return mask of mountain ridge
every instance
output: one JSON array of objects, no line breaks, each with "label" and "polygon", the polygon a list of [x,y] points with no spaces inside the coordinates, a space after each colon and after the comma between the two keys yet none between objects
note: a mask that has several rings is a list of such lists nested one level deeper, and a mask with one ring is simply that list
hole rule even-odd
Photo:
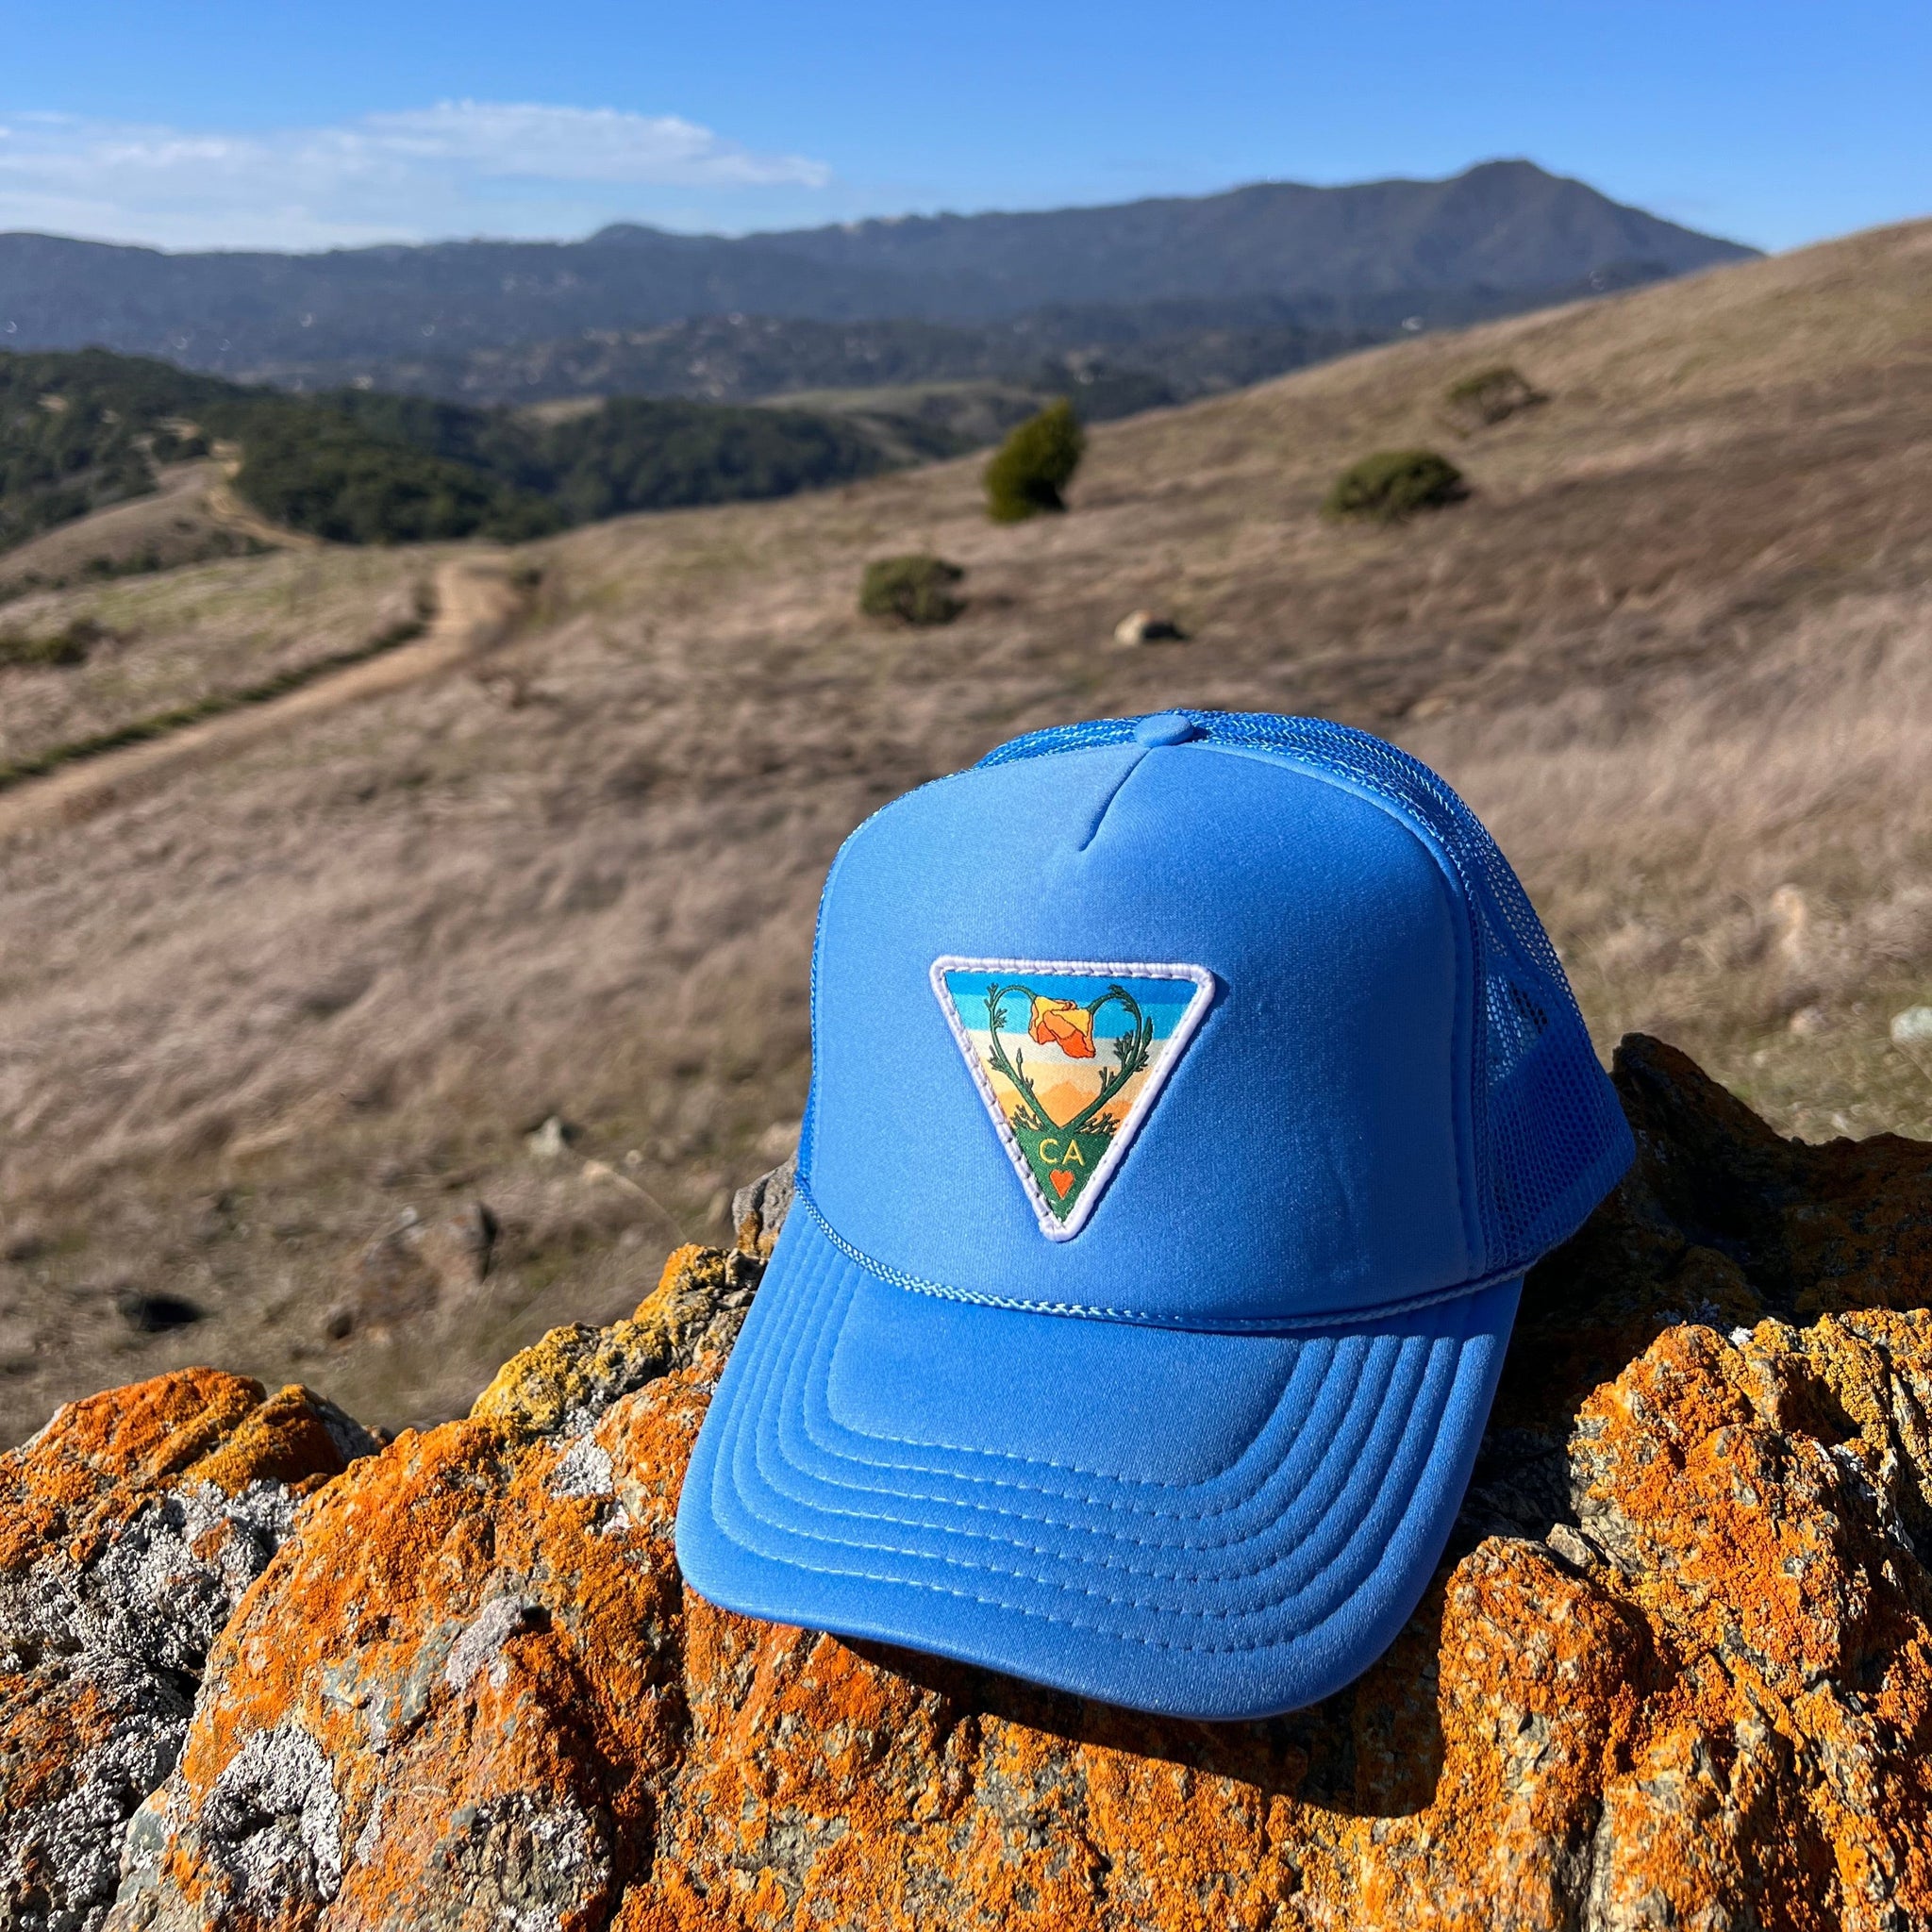
[{"label": "mountain ridge", "polygon": [[258,375],[280,365],[487,348],[733,313],[836,322],[891,319],[978,325],[1052,306],[1269,298],[1315,306],[1324,325],[1348,327],[1350,305],[1480,290],[1499,298],[1580,284],[1612,272],[1625,284],[1750,258],[1756,251],[1668,223],[1524,161],[1497,161],[1437,182],[1387,181],[1335,188],[1260,182],[1212,195],[1033,212],[925,216],[726,238],[614,224],[576,242],[464,241],[285,256],[257,252],[182,254],[27,234],[0,235],[0,340],[12,348],[112,347],[228,375]]},{"label": "mountain ridge", "polygon": [[[861,248],[932,272],[932,254],[958,240],[975,236],[1008,243],[1031,234],[1074,240],[1105,216],[1134,244],[1173,241],[1174,225],[1223,232],[1291,212],[1326,218],[1330,244],[1397,218],[1411,229],[1442,225],[1443,217],[1493,219],[1503,197],[1564,206],[1566,214],[1593,216],[1582,252],[1552,274],[1548,258],[1532,262],[1487,251],[1480,258],[1498,275],[1497,287],[1575,279],[1618,260],[1653,259],[1671,273],[1756,256],[1757,250],[1694,231],[1607,197],[1577,179],[1550,174],[1526,158],[1486,161],[1442,180],[1397,176],[1331,187],[1289,181],[1252,181],[1207,196],[1152,196],[1091,208],[901,216],[745,236],[743,242],[784,247],[789,254],[826,263],[854,260]],[[1224,287],[1111,291],[1093,299],[1151,300],[1169,294],[1360,293],[1468,285],[1466,274],[1433,272],[1426,256],[1416,256],[1408,275],[1395,276],[1351,260],[1347,273],[1237,280]],[[608,245],[617,231],[639,225],[618,224],[590,238]],[[1058,294],[1029,298],[1028,303],[1080,299]],[[1604,237],[1617,243],[1605,255]]]}]

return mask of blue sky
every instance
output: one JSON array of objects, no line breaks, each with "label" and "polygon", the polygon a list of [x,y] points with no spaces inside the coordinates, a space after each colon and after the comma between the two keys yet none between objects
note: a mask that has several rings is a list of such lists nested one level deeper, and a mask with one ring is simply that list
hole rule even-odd
[{"label": "blue sky", "polygon": [[1773,248],[1932,211],[1932,6],[1925,0],[1687,0],[1657,4],[1250,4],[976,0],[968,8],[852,0],[687,0],[687,5],[335,0],[328,5],[0,1],[0,225],[178,246],[316,246],[483,233],[572,237],[618,217],[724,232],[933,209],[1041,207],[1209,191],[1259,177],[1327,182],[1452,173],[1478,159],[1521,155],[1685,223]]}]

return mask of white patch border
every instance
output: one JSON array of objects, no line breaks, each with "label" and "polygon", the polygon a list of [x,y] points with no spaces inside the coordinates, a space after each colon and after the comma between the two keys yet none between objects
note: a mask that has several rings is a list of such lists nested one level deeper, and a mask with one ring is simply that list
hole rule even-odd
[{"label": "white patch border", "polygon": [[[1045,1237],[1055,1242],[1071,1241],[1082,1230],[1107,1191],[1107,1188],[1209,1008],[1216,984],[1214,974],[1197,965],[1178,962],[1060,961],[944,955],[933,961],[927,976],[945,1020]],[[1134,1106],[1071,1214],[1063,1222],[1052,1210],[998,1102],[991,1077],[968,1034],[945,983],[947,974],[963,971],[984,972],[999,975],[1031,974],[1118,978],[1134,977],[1185,980],[1195,989]]]}]

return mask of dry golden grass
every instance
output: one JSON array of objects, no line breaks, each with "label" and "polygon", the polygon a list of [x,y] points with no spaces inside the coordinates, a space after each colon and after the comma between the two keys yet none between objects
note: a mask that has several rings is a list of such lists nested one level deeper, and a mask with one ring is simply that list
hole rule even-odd
[{"label": "dry golden grass", "polygon": [[[0,604],[34,590],[85,583],[100,576],[249,554],[260,541],[212,499],[225,467],[211,458],[167,466],[159,472],[158,491],[74,523],[57,526],[0,555]],[[291,540],[282,536],[272,547]]]},{"label": "dry golden grass", "polygon": [[244,690],[352,651],[410,621],[437,559],[430,552],[305,550],[281,552],[30,594],[0,606],[0,636],[42,637],[85,620],[105,633],[81,664],[59,667],[0,667],[0,768],[210,697]]},{"label": "dry golden grass", "polygon": [[[1069,516],[999,530],[979,514],[975,462],[881,479],[830,496],[633,520],[537,545],[546,576],[536,624],[473,673],[332,717],[102,815],[0,851],[0,1436],[32,1427],[58,1396],[187,1358],[310,1379],[376,1421],[412,1421],[463,1403],[508,1348],[559,1319],[602,1320],[635,1298],[670,1237],[720,1232],[725,1192],[781,1151],[808,1076],[805,972],[818,880],[841,835],[882,800],[1032,724],[1180,704],[1323,712],[1391,734],[1442,768],[1490,821],[1548,919],[1601,1041],[1634,1024],[1663,1030],[1795,1131],[1932,1130],[1932,1079],[1888,1041],[1889,1013],[1932,994],[1932,225],[1916,225],[1579,308],[1379,350],[1237,396],[1098,429]],[[409,1209],[429,1223],[479,1197],[504,1224],[491,1277],[386,1324],[358,1250]],[[1316,508],[1335,472],[1367,448],[1438,441],[1475,486],[1468,504],[1391,530],[1336,528]],[[968,613],[941,632],[882,629],[855,615],[862,562],[918,548],[965,563]],[[1512,362],[1553,400],[1464,441],[1439,420],[1449,382],[1493,361]],[[135,1336],[114,1308],[125,1286],[185,1294],[208,1319],[168,1337]],[[1135,607],[1177,615],[1191,643],[1121,649],[1109,632]],[[547,1159],[525,1137],[554,1112],[579,1131]],[[331,1341],[330,1312],[359,1297],[358,1326]],[[371,564],[325,552],[318,585]],[[244,599],[258,561],[216,569]]]}]

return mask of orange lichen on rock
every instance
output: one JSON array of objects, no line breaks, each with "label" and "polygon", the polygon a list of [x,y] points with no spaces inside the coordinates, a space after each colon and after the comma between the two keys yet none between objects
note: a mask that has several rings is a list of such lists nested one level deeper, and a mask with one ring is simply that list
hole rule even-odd
[{"label": "orange lichen on rock", "polygon": [[228,1439],[188,1466],[184,1479],[210,1483],[232,1498],[254,1482],[266,1481],[300,1486],[325,1482],[346,1467],[351,1455],[340,1426],[308,1389],[291,1384],[247,1413]]},{"label": "orange lichen on rock", "polygon": [[66,1405],[29,1443],[0,1457],[0,1573],[40,1558],[50,1542],[86,1535],[96,1520],[111,1522],[125,1514],[133,1498],[184,1472],[195,1460],[213,1452],[261,1403],[265,1392],[258,1382],[208,1369],[189,1369]]},{"label": "orange lichen on rock", "polygon": [[[1569,1459],[1582,1520],[1567,1539],[1581,1566],[1527,1539],[1490,1537],[1464,1555],[1380,1665],[1324,1707],[1258,1725],[1202,1726],[1135,1718],[955,1667],[746,1620],[689,1599],[686,1657],[691,1738],[668,1798],[649,1892],[621,1923],[641,1926],[1445,1927],[1688,1924],[1872,1928],[1932,1923],[1932,1591],[1883,1500],[1903,1464],[1796,1427],[1845,1402],[1825,1377],[1863,1374],[1857,1399],[1874,1419],[1922,1415],[1932,1397],[1932,1320],[1852,1315],[1797,1352],[1776,1324],[1739,1345],[1697,1325],[1673,1327],[1584,1411]],[[1792,1434],[1765,1429],[1757,1399],[1780,1403]]]},{"label": "orange lichen on rock", "polygon": [[668,1257],[658,1285],[628,1319],[600,1329],[575,1324],[556,1328],[506,1363],[471,1408],[472,1418],[501,1420],[516,1427],[545,1434],[569,1427],[621,1395],[711,1346],[727,1347],[758,1279],[761,1264],[755,1257],[686,1244]]},{"label": "orange lichen on rock", "polygon": [[[1727,1900],[1758,1924],[1825,1928],[1932,1923],[1932,1588],[1905,1520],[1922,1479],[1891,1451],[1879,1418],[1923,1416],[1932,1396],[1932,1318],[1857,1313],[1827,1320],[1805,1336],[1773,1322],[1735,1344],[1700,1326],[1676,1328],[1583,1407],[1571,1452],[1581,1526],[1607,1554],[1606,1589],[1642,1612],[1674,1667],[1656,1698],[1641,1757],[1607,1791],[1606,1896],[1699,1904]],[[1634,1870],[1630,1848],[1645,1844],[1657,1854]],[[1861,1435],[1846,1411],[1856,1405],[1872,1419]]]},{"label": "orange lichen on rock", "polygon": [[1284,1924],[1469,1926],[1562,1924],[1589,1851],[1602,1782],[1637,1715],[1644,1645],[1634,1620],[1526,1543],[1497,1541],[1472,1552],[1390,1656],[1355,1688],[1315,1710],[1259,1724],[1208,1726],[1136,1717],[966,1670],[739,1618],[691,1598],[687,1613],[692,1737],[667,1811],[653,1884],[663,1904],[637,1924],[744,1926],[1263,1927]]},{"label": "orange lichen on rock", "polygon": [[291,1484],[340,1474],[351,1457],[374,1445],[356,1424],[308,1391],[293,1384],[269,1398],[259,1381],[204,1368],[190,1368],[66,1405],[28,1444],[0,1456],[0,1573],[42,1559],[52,1541],[72,1541],[74,1558],[129,1515],[141,1500],[159,1491],[210,1482],[231,1497],[257,1480]]},{"label": "orange lichen on rock", "polygon": [[[1453,1565],[1395,1646],[1358,1684],[1313,1710],[1257,1724],[1206,1726],[1136,1717],[949,1664],[734,1616],[678,1590],[668,1543],[677,1482],[717,1358],[624,1396],[584,1437],[520,1439],[472,1422],[405,1439],[329,1489],[218,1647],[188,1753],[157,1818],[165,1854],[114,1924],[357,1924],[407,1906],[418,1924],[460,1924],[460,1887],[541,1868],[517,1900],[549,1923],[644,1928],[985,1927],[1556,1926],[1723,1923],[1812,1928],[1920,1924],[1932,1909],[1924,1842],[1932,1792],[1924,1577],[1850,1578],[1885,1533],[1873,1498],[1838,1494],[1843,1549],[1819,1519],[1816,1457],[1801,1447],[1774,1468],[1751,1439],[1754,1387],[1792,1408],[1822,1397],[1776,1329],[1741,1346],[1687,1325],[1669,1332],[1580,1418],[1574,1448],[1585,1571],[1525,1538],[1486,1538]],[[333,1821],[292,1890],[248,1894],[250,1860],[209,1834],[225,1790],[267,1788],[289,1758],[307,1768],[286,1816]],[[1895,1331],[1924,1371],[1932,1325],[1894,1316]],[[1870,1695],[1829,1674],[1858,1669]]]},{"label": "orange lichen on rock", "polygon": [[[600,1925],[648,1864],[661,1794],[676,1766],[684,1732],[680,1593],[672,1549],[675,1481],[702,1414],[707,1381],[680,1374],[619,1400],[584,1435],[535,1438],[498,1421],[463,1420],[403,1437],[320,1494],[216,1647],[192,1734],[174,1778],[150,1803],[151,1862],[137,1864],[111,1923],[264,1927],[311,1924],[436,1924],[438,1903],[489,1904],[514,1923]],[[640,1438],[647,1474],[632,1478]]]},{"label": "orange lichen on rock", "polygon": [[654,1293],[610,1329],[557,1329],[506,1365],[466,1419],[405,1435],[317,1494],[212,1653],[195,1725],[175,1774],[138,1820],[114,1924],[260,1927],[330,1924],[602,1925],[648,1868],[661,1797],[678,1763],[687,1724],[682,1677],[682,1595],[671,1542],[678,1486],[708,1392],[758,1277],[756,1258],[688,1246],[673,1255]]}]

